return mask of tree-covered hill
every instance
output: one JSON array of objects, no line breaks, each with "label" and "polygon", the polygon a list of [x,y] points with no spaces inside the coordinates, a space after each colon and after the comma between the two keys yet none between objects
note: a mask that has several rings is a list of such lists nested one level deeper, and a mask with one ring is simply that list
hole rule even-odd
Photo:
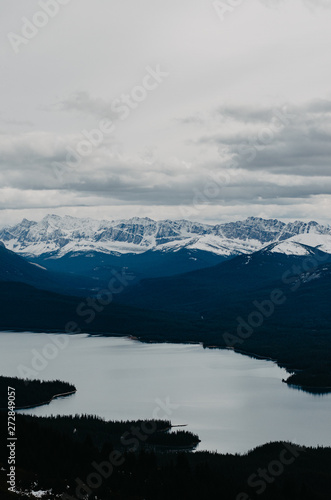
[{"label": "tree-covered hill", "polygon": [[[100,447],[95,445],[93,434],[100,423],[98,419],[88,422],[81,417],[82,426],[89,426],[89,433],[83,441],[77,438],[76,425],[80,426],[78,416],[67,422],[71,427],[65,428],[63,418],[55,419],[46,425],[43,419],[17,415],[17,487],[22,492],[18,495],[8,493],[6,482],[7,453],[4,446],[0,451],[0,495],[3,500],[30,498],[23,491],[48,491],[47,500],[58,498],[69,500],[88,498],[92,500],[274,500],[329,500],[331,479],[331,448],[305,448],[282,442],[266,444],[244,455],[225,455],[203,452],[194,453],[149,451],[142,442],[137,451],[119,450],[111,438]],[[142,423],[109,423],[121,433],[124,429],[130,430],[133,424],[139,427]],[[7,415],[0,411],[1,432],[6,429]]]}]

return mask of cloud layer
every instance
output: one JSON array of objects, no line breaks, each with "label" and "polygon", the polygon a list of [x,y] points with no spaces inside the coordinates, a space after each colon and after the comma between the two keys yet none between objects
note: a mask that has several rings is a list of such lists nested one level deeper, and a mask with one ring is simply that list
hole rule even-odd
[{"label": "cloud layer", "polygon": [[[0,225],[24,216],[35,218],[51,211],[113,218],[117,214],[180,218],[184,216],[209,221],[257,215],[287,218],[313,218],[328,222],[331,205],[331,144],[330,43],[331,2],[327,0],[260,1],[252,0],[228,11],[222,22],[211,3],[194,0],[159,2],[144,0],[134,3],[101,0],[70,2],[22,45],[18,54],[13,53],[7,34],[22,34],[22,17],[32,22],[41,4],[27,0],[20,5],[5,4],[0,22],[4,38],[0,53],[3,68],[0,123]],[[167,76],[155,86],[147,79],[147,68],[158,68]]]},{"label": "cloud layer", "polygon": [[[204,147],[210,159],[186,162],[174,157],[165,159],[159,157],[152,151],[143,151],[138,155],[129,155],[120,151],[112,137],[105,135],[102,143],[94,147],[91,142],[84,155],[78,153],[80,144],[90,142],[82,135],[69,135],[55,136],[49,133],[33,132],[0,136],[0,148],[2,152],[0,163],[0,176],[3,193],[10,190],[34,191],[33,203],[44,200],[45,192],[49,192],[50,199],[57,192],[54,206],[58,206],[60,200],[72,206],[83,203],[87,205],[114,203],[129,205],[157,205],[168,206],[207,204],[212,205],[251,203],[264,205],[270,203],[294,203],[317,196],[331,196],[331,170],[330,166],[331,150],[331,101],[314,100],[299,106],[284,105],[276,108],[221,105],[193,125],[200,132],[206,121],[211,133],[200,137],[191,145],[192,149]],[[193,127],[190,118],[182,120],[182,127]]]}]

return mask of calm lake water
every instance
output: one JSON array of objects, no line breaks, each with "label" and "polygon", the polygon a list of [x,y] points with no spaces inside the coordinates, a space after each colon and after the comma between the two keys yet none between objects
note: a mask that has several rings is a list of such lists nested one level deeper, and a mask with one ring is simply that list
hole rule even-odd
[{"label": "calm lake water", "polygon": [[34,370],[33,377],[45,380],[61,379],[75,384],[78,391],[76,395],[54,401],[50,405],[25,412],[33,415],[70,414],[96,414],[107,419],[149,419],[156,415],[171,420],[173,424],[188,424],[187,429],[198,434],[202,442],[197,449],[234,453],[244,453],[256,446],[269,441],[287,440],[303,445],[331,445],[330,419],[331,411],[331,396],[315,396],[288,387],[280,381],[286,376],[286,372],[270,361],[257,360],[229,351],[203,349],[201,345],[159,344],[144,344],[125,338],[90,337],[86,335],[60,336],[59,340],[67,345],[63,348],[57,348],[54,343],[55,335],[27,333],[0,332],[0,374],[8,376],[22,376],[22,369]]}]

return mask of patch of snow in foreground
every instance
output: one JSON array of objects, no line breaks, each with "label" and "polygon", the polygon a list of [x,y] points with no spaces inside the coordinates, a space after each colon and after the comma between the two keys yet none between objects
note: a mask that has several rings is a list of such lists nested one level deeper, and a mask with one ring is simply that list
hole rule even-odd
[{"label": "patch of snow in foreground", "polygon": [[[43,498],[47,496],[52,494],[52,490],[45,491],[41,490],[37,491],[32,491],[30,492],[26,491],[16,490],[16,493],[23,496],[21,497],[24,498],[31,498],[31,496],[37,498]],[[62,496],[61,494],[60,497]]]},{"label": "patch of snow in foreground", "polygon": [[34,497],[38,498],[42,498],[46,495],[51,493],[51,491],[44,491],[41,490],[37,491],[32,491],[31,493]]}]

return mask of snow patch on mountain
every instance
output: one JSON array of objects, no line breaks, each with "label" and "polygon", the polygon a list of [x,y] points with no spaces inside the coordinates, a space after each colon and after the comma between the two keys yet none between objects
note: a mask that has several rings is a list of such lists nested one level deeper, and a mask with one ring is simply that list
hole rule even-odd
[{"label": "snow patch on mountain", "polygon": [[270,251],[272,253],[276,253],[289,255],[302,256],[306,256],[310,255],[310,253],[308,249],[304,246],[290,239],[291,240],[286,240],[283,242],[274,246]]},{"label": "snow patch on mountain", "polygon": [[269,250],[273,253],[280,253],[288,255],[307,256],[310,254],[309,247],[315,248],[320,250],[326,253],[331,253],[331,235],[325,234],[318,234],[313,232],[311,233],[305,233],[294,236],[274,246]]},{"label": "snow patch on mountain", "polygon": [[48,270],[44,267],[36,263],[30,262],[29,263],[43,270],[47,271]]},{"label": "snow patch on mountain", "polygon": [[316,247],[331,254],[331,228],[320,225],[314,221],[307,223],[298,221],[287,224],[276,219],[269,220],[251,217],[243,221],[213,225],[182,220],[170,221],[172,220],[155,221],[149,218],[140,218],[136,217],[126,220],[105,220],[81,219],[69,216],[48,215],[39,222],[24,220],[19,224],[1,229],[0,238],[8,249],[25,256],[41,256],[54,259],[79,252],[85,254],[96,252],[118,255],[130,253],[139,254],[150,250],[164,252],[175,252],[184,249],[209,252],[226,257],[251,253],[274,243],[279,244],[271,251],[295,255],[305,255],[304,245]]},{"label": "snow patch on mountain", "polygon": [[298,243],[316,248],[327,253],[331,253],[331,234],[308,233],[304,234],[300,234],[291,238],[290,237],[290,241]]}]

